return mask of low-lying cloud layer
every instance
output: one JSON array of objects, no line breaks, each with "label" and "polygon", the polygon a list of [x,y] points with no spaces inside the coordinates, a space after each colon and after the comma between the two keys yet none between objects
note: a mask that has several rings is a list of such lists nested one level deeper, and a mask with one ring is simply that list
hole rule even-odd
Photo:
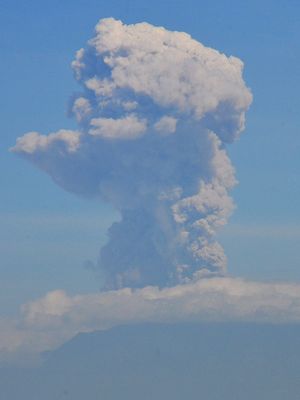
[{"label": "low-lying cloud layer", "polygon": [[140,289],[133,289],[127,288],[94,294],[69,296],[63,291],[54,291],[47,294],[42,298],[22,306],[20,317],[14,321],[2,321],[0,332],[0,356],[18,353],[36,353],[54,348],[80,332],[87,332],[106,329],[121,324],[148,322],[225,321],[272,322],[279,323],[300,322],[300,284],[251,282],[236,278],[205,278],[193,283],[162,289],[153,286]]},{"label": "low-lying cloud layer", "polygon": [[243,64],[238,58],[227,56],[204,46],[185,33],[171,31],[145,23],[126,25],[112,18],[100,20],[96,28],[95,35],[88,43],[86,48],[78,51],[72,65],[75,77],[82,87],[82,93],[73,96],[71,110],[78,122],[78,131],[60,130],[47,136],[32,131],[18,139],[13,151],[28,159],[51,176],[54,181],[65,189],[88,197],[94,196],[111,203],[121,214],[121,221],[113,224],[109,231],[109,242],[101,251],[99,264],[106,278],[105,288],[142,287],[148,285],[169,286],[196,281],[207,274],[224,275],[226,271],[226,257],[220,244],[216,241],[215,234],[226,222],[233,209],[233,203],[227,192],[236,184],[234,171],[225,149],[225,144],[233,142],[244,128],[245,113],[253,99],[242,78]]}]

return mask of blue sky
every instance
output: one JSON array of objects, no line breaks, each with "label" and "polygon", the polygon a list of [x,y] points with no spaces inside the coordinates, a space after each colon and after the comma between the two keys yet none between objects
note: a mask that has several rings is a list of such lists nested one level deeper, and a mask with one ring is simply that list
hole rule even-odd
[{"label": "blue sky", "polygon": [[298,1],[287,1],[218,2],[184,1],[113,1],[109,2],[95,1],[29,1],[22,3],[15,1],[1,1],[0,45],[2,54],[0,67],[2,92],[1,105],[2,121],[1,144],[1,187],[0,232],[2,260],[0,267],[1,278],[0,291],[1,313],[8,314],[15,312],[19,305],[50,290],[61,288],[73,293],[96,291],[99,285],[94,273],[84,267],[87,260],[96,261],[101,244],[105,242],[105,231],[117,214],[109,206],[79,198],[62,190],[40,171],[8,151],[18,137],[31,129],[47,133],[62,127],[75,128],[75,122],[67,117],[67,105],[70,94],[78,89],[71,72],[70,65],[76,50],[85,45],[98,19],[111,16],[122,19],[126,23],[145,21],[174,30],[189,32],[195,39],[228,55],[236,55],[245,62],[244,79],[254,94],[254,101],[247,115],[246,130],[239,141],[230,147],[229,152],[241,184],[232,192],[238,208],[220,237],[229,259],[229,270],[232,275],[262,280],[300,280],[299,256],[300,218],[299,152],[300,146],[298,101],[300,85],[298,48],[300,32],[300,7]]}]

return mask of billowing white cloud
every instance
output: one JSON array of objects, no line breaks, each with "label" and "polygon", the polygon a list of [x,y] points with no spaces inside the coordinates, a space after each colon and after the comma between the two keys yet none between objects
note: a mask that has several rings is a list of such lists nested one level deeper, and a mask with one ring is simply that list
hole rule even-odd
[{"label": "billowing white cloud", "polygon": [[87,99],[83,97],[77,97],[73,104],[72,111],[76,118],[78,122],[80,122],[86,118],[92,111],[91,106],[88,100],[89,99]]},{"label": "billowing white cloud", "polygon": [[139,120],[136,116],[132,115],[125,116],[127,117],[117,119],[109,118],[95,118],[91,120],[91,124],[92,128],[88,131],[90,135],[97,136],[109,139],[134,139],[141,135],[145,132],[146,128],[146,124],[145,120]]},{"label": "billowing white cloud", "polygon": [[68,130],[59,130],[58,132],[52,133],[47,136],[45,135],[41,135],[37,132],[30,132],[26,134],[22,137],[18,138],[16,144],[12,150],[17,153],[20,152],[27,154],[33,154],[39,152],[47,152],[52,146],[57,145],[61,145],[69,152],[75,152],[78,148],[80,144],[80,136],[79,132]]},{"label": "billowing white cloud", "polygon": [[64,189],[90,197],[94,196],[111,203],[121,214],[122,220],[109,229],[109,241],[101,252],[99,265],[104,272],[107,289],[129,286],[138,287],[149,285],[168,286],[195,281],[208,273],[222,275],[226,274],[226,258],[222,248],[215,239],[218,229],[225,224],[233,209],[233,203],[228,193],[235,184],[234,170],[226,153],[225,146],[239,136],[244,126],[245,114],[253,98],[242,77],[243,64],[239,59],[227,56],[203,45],[184,32],[174,32],[145,23],[127,25],[112,18],[102,20],[97,24],[95,34],[84,49],[79,50],[72,65],[76,78],[82,87],[82,93],[74,95],[71,110],[79,123],[79,132],[59,131],[46,136],[31,132],[19,139],[13,150],[35,164],[47,173]]},{"label": "billowing white cloud", "polygon": [[[160,107],[174,109],[175,113],[187,114],[192,117],[199,120],[206,114],[213,112],[223,105],[228,109],[229,118],[233,117],[239,130],[242,126],[243,113],[251,101],[251,95],[245,86],[241,74],[243,63],[235,57],[228,57],[202,45],[187,34],[182,32],[171,32],[161,27],[155,27],[146,23],[142,23],[134,25],[126,25],[119,21],[109,18],[100,21],[96,28],[96,35],[89,43],[90,47],[79,52],[73,66],[76,73],[83,84],[96,72],[91,69],[91,53],[103,60],[104,66],[110,70],[110,78],[105,77],[105,82],[110,84],[112,91],[129,90],[136,94],[141,94],[150,98]],[[112,97],[117,95],[113,92]]]},{"label": "billowing white cloud", "polygon": [[165,134],[174,133],[176,130],[176,126],[177,122],[176,118],[167,116],[163,116],[159,121],[154,124],[154,128],[159,132],[163,134]]},{"label": "billowing white cloud", "polygon": [[48,293],[43,297],[22,306],[22,313],[17,321],[2,321],[0,335],[0,354],[27,352],[38,352],[54,348],[80,332],[87,332],[106,329],[121,324],[138,323],[148,321],[152,322],[209,321],[238,321],[283,323],[300,322],[300,285],[289,283],[271,283],[250,281],[234,278],[204,278],[193,283],[161,289],[151,286],[140,289],[123,288],[119,290],[92,294],[68,296],[64,291],[59,290]]}]

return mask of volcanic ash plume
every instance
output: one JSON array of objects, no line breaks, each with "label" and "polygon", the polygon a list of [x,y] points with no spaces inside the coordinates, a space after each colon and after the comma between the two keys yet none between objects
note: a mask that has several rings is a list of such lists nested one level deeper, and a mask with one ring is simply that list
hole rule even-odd
[{"label": "volcanic ash plume", "polygon": [[205,47],[185,33],[171,31],[145,23],[128,25],[110,18],[101,20],[96,27],[95,36],[88,43],[86,48],[78,51],[72,65],[75,77],[83,91],[72,97],[71,111],[78,121],[78,131],[60,130],[47,136],[32,131],[19,138],[13,150],[32,162],[51,176],[54,181],[66,190],[89,197],[93,196],[110,203],[120,212],[122,219],[110,226],[108,243],[102,248],[99,263],[106,277],[106,288],[141,287],[148,285],[166,286],[194,281],[208,274],[224,274],[226,270],[226,258],[222,248],[215,238],[218,228],[225,224],[233,209],[233,203],[227,192],[236,184],[233,168],[225,150],[225,145],[234,141],[244,128],[245,113],[251,102],[252,97],[242,78],[243,63],[235,57],[227,57],[215,50]]}]

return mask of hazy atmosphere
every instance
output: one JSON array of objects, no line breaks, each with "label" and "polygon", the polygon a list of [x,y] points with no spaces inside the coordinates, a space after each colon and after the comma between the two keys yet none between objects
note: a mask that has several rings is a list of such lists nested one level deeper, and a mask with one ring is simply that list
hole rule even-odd
[{"label": "hazy atmosphere", "polygon": [[45,2],[1,2],[2,86],[4,90],[2,113],[0,245],[2,253],[0,295],[0,399],[112,399],[198,399],[201,394],[208,399],[298,399],[299,388],[300,271],[299,242],[300,236],[299,135],[298,94],[299,90],[298,53],[300,8],[297,2],[265,1],[261,3],[170,1],[161,2],[127,1]]}]

